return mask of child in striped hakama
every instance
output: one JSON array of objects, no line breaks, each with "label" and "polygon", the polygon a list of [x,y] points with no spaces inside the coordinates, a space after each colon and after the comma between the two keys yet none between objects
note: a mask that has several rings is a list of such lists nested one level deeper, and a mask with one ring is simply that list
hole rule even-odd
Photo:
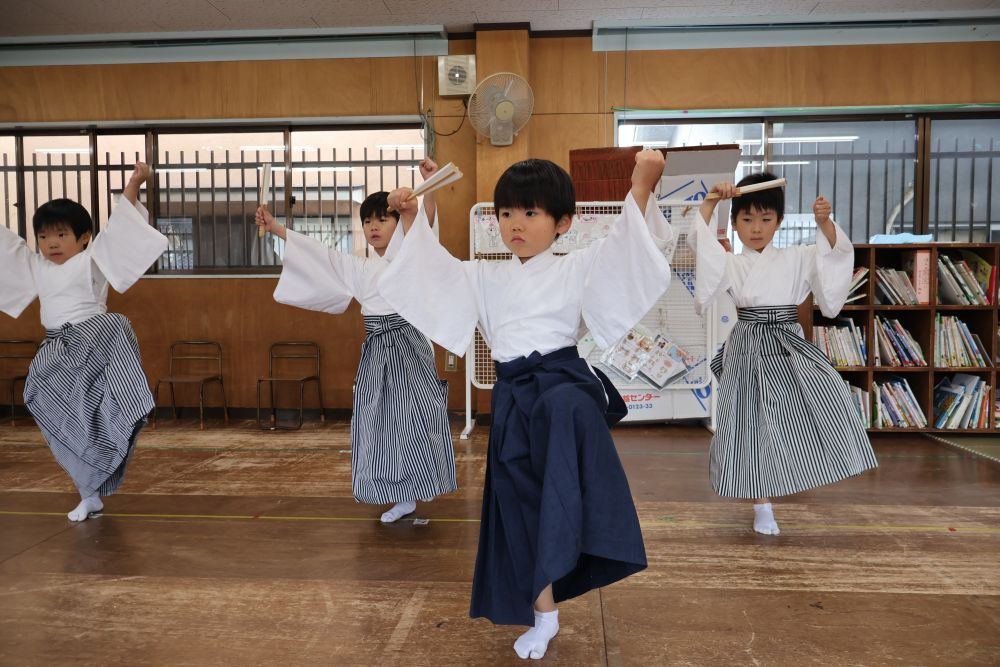
[{"label": "child in striped hakama", "polygon": [[148,172],[145,164],[138,162],[119,203],[110,217],[106,229],[94,238],[91,215],[79,204],[67,199],[54,200],[40,207],[32,219],[38,252],[31,251],[22,239],[0,226],[0,265],[5,275],[0,286],[0,310],[15,318],[38,296],[46,335],[28,371],[24,392],[25,404],[44,435],[55,458],[72,479],[83,500],[67,515],[71,521],[82,521],[103,508],[102,496],[112,495],[121,483],[139,432],[154,404],[141,363],[136,337],[128,318],[106,311],[108,283],[121,293],[130,288],[167,248],[167,239],[148,223],[148,214],[137,198]]},{"label": "child in striped hakama", "polygon": [[628,411],[613,384],[579,357],[576,346],[588,327],[600,345],[610,346],[642,318],[666,289],[671,270],[663,252],[672,235],[651,194],[663,171],[663,156],[657,151],[639,153],[631,191],[607,239],[560,257],[550,248],[559,234],[569,231],[576,204],[572,182],[567,172],[546,160],[529,160],[512,165],[499,179],[493,194],[503,240],[514,256],[505,262],[458,261],[439,244],[413,203],[405,204],[406,188],[389,196],[409,229],[396,259],[380,279],[380,292],[403,316],[438,343],[459,355],[466,352],[476,325],[489,343],[498,378],[492,393],[492,415],[480,531],[470,613],[496,623],[533,626],[513,644],[519,658],[541,658],[559,627],[556,603],[621,579],[647,567],[643,541],[629,486],[608,428]]},{"label": "child in striped hakama", "polygon": [[[738,309],[738,321],[711,365],[718,382],[717,425],[710,449],[710,482],[720,496],[754,500],[754,530],[762,534],[779,535],[770,500],[851,477],[878,466],[861,418],[842,379],[819,349],[803,338],[796,307],[812,292],[825,317],[836,317],[847,297],[854,266],[853,244],[831,217],[831,204],[819,196],[813,207],[818,231],[815,245],[775,248],[771,243],[784,215],[784,193],[779,187],[734,197],[734,185],[720,182],[710,190],[732,201],[731,220],[744,247],[740,255],[728,254],[717,241],[718,220],[713,216],[718,200],[705,200],[699,209],[703,221],[689,238],[696,251],[695,305],[699,313],[722,292],[729,291]],[[745,177],[736,187],[775,179],[765,172]]]},{"label": "child in striped hakama", "polygon": [[[354,298],[361,304],[366,333],[355,381],[353,414],[351,426],[353,492],[356,502],[394,505],[380,516],[383,523],[391,523],[415,511],[417,499],[427,501],[457,489],[452,438],[447,413],[447,382],[438,378],[433,351],[427,339],[395,312],[378,291],[378,278],[390,264],[395,249],[402,240],[402,230],[397,228],[398,213],[389,215],[385,191],[371,195],[362,204],[360,212],[365,238],[376,254],[365,259],[333,250],[321,242],[283,227],[263,207],[258,210],[257,222],[286,241],[282,273],[274,295],[275,301],[303,308],[336,314],[343,313]],[[419,167],[425,179],[438,168],[431,160],[424,160]],[[433,217],[433,199],[425,202]]]}]

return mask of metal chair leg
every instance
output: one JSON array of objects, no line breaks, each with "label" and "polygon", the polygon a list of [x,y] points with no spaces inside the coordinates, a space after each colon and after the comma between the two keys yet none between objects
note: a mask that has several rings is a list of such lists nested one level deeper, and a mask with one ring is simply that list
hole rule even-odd
[{"label": "metal chair leg", "polygon": [[300,404],[298,424],[297,429],[301,429],[304,419],[304,400],[305,382],[300,382]]},{"label": "metal chair leg", "polygon": [[201,381],[199,391],[199,414],[200,430],[204,430],[205,426],[204,421],[204,391],[205,383]]},{"label": "metal chair leg", "polygon": [[221,378],[219,381],[222,394],[222,398],[224,414],[224,424],[229,425],[228,405],[226,400],[226,396],[224,386],[224,382]]},{"label": "metal chair leg", "polygon": [[174,422],[177,422],[179,418],[176,403],[174,382],[169,382],[170,391],[173,416]]},{"label": "metal chair leg", "polygon": [[316,382],[320,413],[321,422],[325,423],[326,419],[325,408],[322,396],[322,384],[320,379],[317,379]]}]

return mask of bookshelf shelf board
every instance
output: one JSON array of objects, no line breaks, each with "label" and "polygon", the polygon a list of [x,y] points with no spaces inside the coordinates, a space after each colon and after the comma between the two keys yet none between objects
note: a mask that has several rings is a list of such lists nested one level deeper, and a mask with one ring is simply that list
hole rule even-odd
[{"label": "bookshelf shelf board", "polygon": [[907,372],[924,372],[930,369],[928,366],[902,366],[898,367],[890,366],[873,366],[872,369],[876,372],[888,372],[892,373]]},{"label": "bookshelf shelf board", "polygon": [[947,305],[944,304],[935,306],[936,309],[940,311],[944,310],[947,311],[962,311],[966,310],[977,311],[990,311],[994,309],[995,305]]},{"label": "bookshelf shelf board", "polygon": [[929,304],[919,305],[894,305],[874,304],[874,309],[878,311],[927,311],[931,308]]},{"label": "bookshelf shelf board", "polygon": [[[872,306],[864,305],[848,304],[843,307],[841,311],[864,311],[869,310]],[[814,309],[816,312],[820,312],[820,307],[815,305],[814,304]]]},{"label": "bookshelf shelf board", "polygon": [[942,366],[934,366],[933,370],[939,373],[962,372],[984,372],[988,373],[993,370],[993,366],[978,367],[980,366],[966,367]]},{"label": "bookshelf shelf board", "polygon": [[868,370],[868,366],[834,366],[835,370],[842,372],[862,372]]}]

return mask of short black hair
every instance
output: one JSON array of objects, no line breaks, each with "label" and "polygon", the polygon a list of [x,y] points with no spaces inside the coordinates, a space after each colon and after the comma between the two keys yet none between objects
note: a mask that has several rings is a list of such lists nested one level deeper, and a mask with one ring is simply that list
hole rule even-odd
[{"label": "short black hair", "polygon": [[557,222],[565,216],[573,217],[576,209],[575,191],[572,180],[566,171],[551,161],[542,159],[528,159],[511,165],[501,176],[496,184],[494,192],[494,205],[495,209],[508,208],[524,209],[540,208],[553,217]]},{"label": "short black hair", "polygon": [[[388,211],[388,192],[382,191],[369,195],[362,203],[360,209],[360,216],[362,223],[367,219],[381,218],[391,214]],[[392,211],[391,215],[398,221],[400,217],[398,211]]]},{"label": "short black hair", "polygon": [[35,213],[32,220],[33,230],[36,237],[45,230],[64,224],[71,228],[76,238],[80,239],[83,234],[88,232],[93,233],[94,225],[90,214],[82,205],[70,199],[62,198],[49,201],[38,208]]},{"label": "short black hair", "polygon": [[[771,210],[775,211],[780,219],[784,216],[785,206],[784,187],[778,187],[749,193],[732,199],[731,218],[734,222],[738,214],[744,211],[751,212],[756,211],[761,212]],[[774,174],[767,172],[761,172],[746,176],[737,183],[737,187],[771,181],[777,178]]]}]

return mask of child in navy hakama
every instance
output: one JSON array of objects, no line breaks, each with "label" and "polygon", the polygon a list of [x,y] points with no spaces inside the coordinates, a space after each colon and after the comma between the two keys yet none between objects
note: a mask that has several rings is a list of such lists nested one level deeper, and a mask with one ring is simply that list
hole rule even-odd
[{"label": "child in navy hakama", "polygon": [[24,389],[25,403],[45,437],[55,458],[72,479],[83,500],[67,516],[73,521],[82,521],[103,508],[102,496],[113,494],[121,483],[138,434],[154,404],[142,366],[135,334],[126,316],[106,312],[108,284],[121,293],[131,287],[168,247],[167,239],[148,223],[148,213],[136,198],[147,175],[146,165],[138,163],[105,230],[93,238],[93,220],[81,205],[66,199],[54,200],[37,209],[33,222],[39,254],[32,251],[19,236],[0,226],[0,263],[5,273],[0,289],[0,310],[15,318],[37,297],[40,301],[42,322],[47,334],[30,366]]},{"label": "child in navy hakama", "polygon": [[[719,384],[716,426],[710,449],[710,479],[713,489],[722,496],[755,500],[754,530],[764,534],[779,535],[770,500],[844,479],[878,466],[863,422],[842,379],[819,349],[803,338],[796,307],[812,292],[824,316],[835,317],[847,299],[854,263],[853,245],[830,216],[831,206],[822,196],[814,204],[817,226],[816,244],[777,248],[770,244],[784,214],[784,198],[782,189],[768,189],[733,198],[732,221],[744,247],[740,255],[728,254],[716,240],[717,220],[712,217],[718,200],[706,200],[699,210],[705,224],[697,224],[689,238],[696,251],[695,308],[700,312],[723,291],[728,291],[736,303],[739,320],[711,366]],[[721,183],[712,188],[723,200],[734,196],[733,184]],[[742,180],[738,186],[773,180],[771,174],[754,174]]]},{"label": "child in navy hakama", "polygon": [[[356,502],[393,505],[380,516],[383,523],[391,523],[415,511],[417,499],[427,501],[457,489],[452,438],[447,413],[447,382],[438,378],[433,351],[427,339],[395,311],[379,292],[378,279],[390,264],[403,236],[396,217],[387,211],[386,192],[370,195],[361,206],[362,227],[374,255],[363,258],[333,250],[318,240],[282,227],[265,209],[259,209],[258,222],[286,240],[282,273],[273,297],[280,303],[335,314],[343,313],[354,298],[361,304],[366,333],[355,381],[353,414],[351,423],[352,487]],[[432,161],[424,160],[420,167],[425,179],[437,169]],[[434,207],[431,199],[424,206]]]},{"label": "child in navy hakama", "polygon": [[663,251],[673,235],[650,194],[663,172],[662,154],[648,150],[638,155],[633,188],[607,238],[565,256],[554,255],[551,246],[559,234],[568,232],[576,205],[572,183],[565,171],[547,160],[528,160],[511,166],[497,183],[494,200],[503,240],[514,256],[506,262],[461,262],[448,254],[432,235],[426,219],[404,203],[406,190],[393,192],[389,202],[399,206],[406,226],[416,217],[394,262],[379,280],[380,292],[407,320],[438,343],[459,355],[465,352],[477,325],[491,349],[498,376],[492,394],[492,417],[480,533],[470,613],[500,624],[533,625],[513,646],[521,658],[541,658],[559,626],[555,603],[622,579],[647,566],[642,537],[629,487],[608,428],[626,413],[624,402],[609,381],[580,358],[575,346],[588,328],[600,345],[611,346],[646,314],[667,287],[671,271]]}]

